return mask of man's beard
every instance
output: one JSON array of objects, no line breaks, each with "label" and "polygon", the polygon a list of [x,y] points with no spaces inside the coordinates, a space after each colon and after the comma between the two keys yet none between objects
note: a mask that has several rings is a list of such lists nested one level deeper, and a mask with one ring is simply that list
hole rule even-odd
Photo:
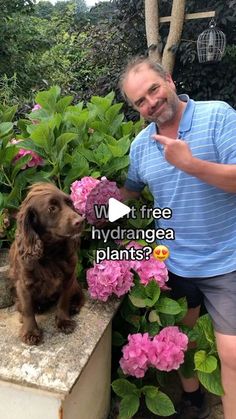
[{"label": "man's beard", "polygon": [[179,100],[177,95],[173,92],[173,93],[174,94],[169,96],[165,105],[166,107],[161,114],[156,116],[155,114],[149,118],[147,119],[151,122],[155,122],[157,125],[161,126],[166,124],[172,121],[175,117],[177,113],[179,104]]}]

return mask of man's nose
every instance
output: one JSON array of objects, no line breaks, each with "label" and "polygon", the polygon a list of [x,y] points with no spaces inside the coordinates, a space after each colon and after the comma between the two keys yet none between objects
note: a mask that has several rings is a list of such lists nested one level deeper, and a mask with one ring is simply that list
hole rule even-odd
[{"label": "man's nose", "polygon": [[148,96],[146,99],[149,106],[151,107],[155,107],[157,102],[157,98],[155,96],[155,98],[151,96]]}]

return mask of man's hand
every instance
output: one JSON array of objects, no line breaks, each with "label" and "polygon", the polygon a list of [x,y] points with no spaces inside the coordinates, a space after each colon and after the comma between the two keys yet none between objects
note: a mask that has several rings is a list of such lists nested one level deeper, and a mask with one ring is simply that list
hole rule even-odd
[{"label": "man's hand", "polygon": [[165,136],[159,135],[152,135],[153,138],[164,146],[165,158],[169,163],[183,171],[187,172],[190,170],[193,163],[193,157],[190,149],[187,143],[182,140],[177,139],[173,139]]},{"label": "man's hand", "polygon": [[140,192],[137,192],[126,189],[128,188],[122,187],[121,186],[120,191],[122,196],[122,200],[125,201],[131,199],[139,199],[140,195]]},{"label": "man's hand", "polygon": [[168,162],[184,172],[224,191],[230,193],[236,193],[236,164],[224,164],[206,161],[193,156],[189,147],[183,140],[175,139],[159,135],[154,135],[152,137],[164,146],[165,157]]}]

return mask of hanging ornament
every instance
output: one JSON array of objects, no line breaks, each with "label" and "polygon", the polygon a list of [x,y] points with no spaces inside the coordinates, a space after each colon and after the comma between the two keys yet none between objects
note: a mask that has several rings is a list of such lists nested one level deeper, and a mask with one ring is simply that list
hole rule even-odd
[{"label": "hanging ornament", "polygon": [[224,33],[220,30],[216,28],[216,24],[213,18],[209,24],[209,29],[205,30],[198,36],[197,43],[197,48],[198,58],[200,63],[209,63],[221,61],[225,51],[226,43],[226,37]]}]

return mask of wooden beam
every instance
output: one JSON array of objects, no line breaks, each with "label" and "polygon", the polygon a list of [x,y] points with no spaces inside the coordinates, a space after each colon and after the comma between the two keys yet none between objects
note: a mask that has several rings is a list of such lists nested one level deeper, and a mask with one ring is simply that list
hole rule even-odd
[{"label": "wooden beam", "polygon": [[[206,18],[215,17],[215,11],[211,11],[207,12],[202,12],[187,14],[185,16],[185,20],[197,19],[201,19]],[[159,20],[160,23],[164,23],[172,21],[171,20],[171,16],[167,16],[165,17],[161,17]]]}]

